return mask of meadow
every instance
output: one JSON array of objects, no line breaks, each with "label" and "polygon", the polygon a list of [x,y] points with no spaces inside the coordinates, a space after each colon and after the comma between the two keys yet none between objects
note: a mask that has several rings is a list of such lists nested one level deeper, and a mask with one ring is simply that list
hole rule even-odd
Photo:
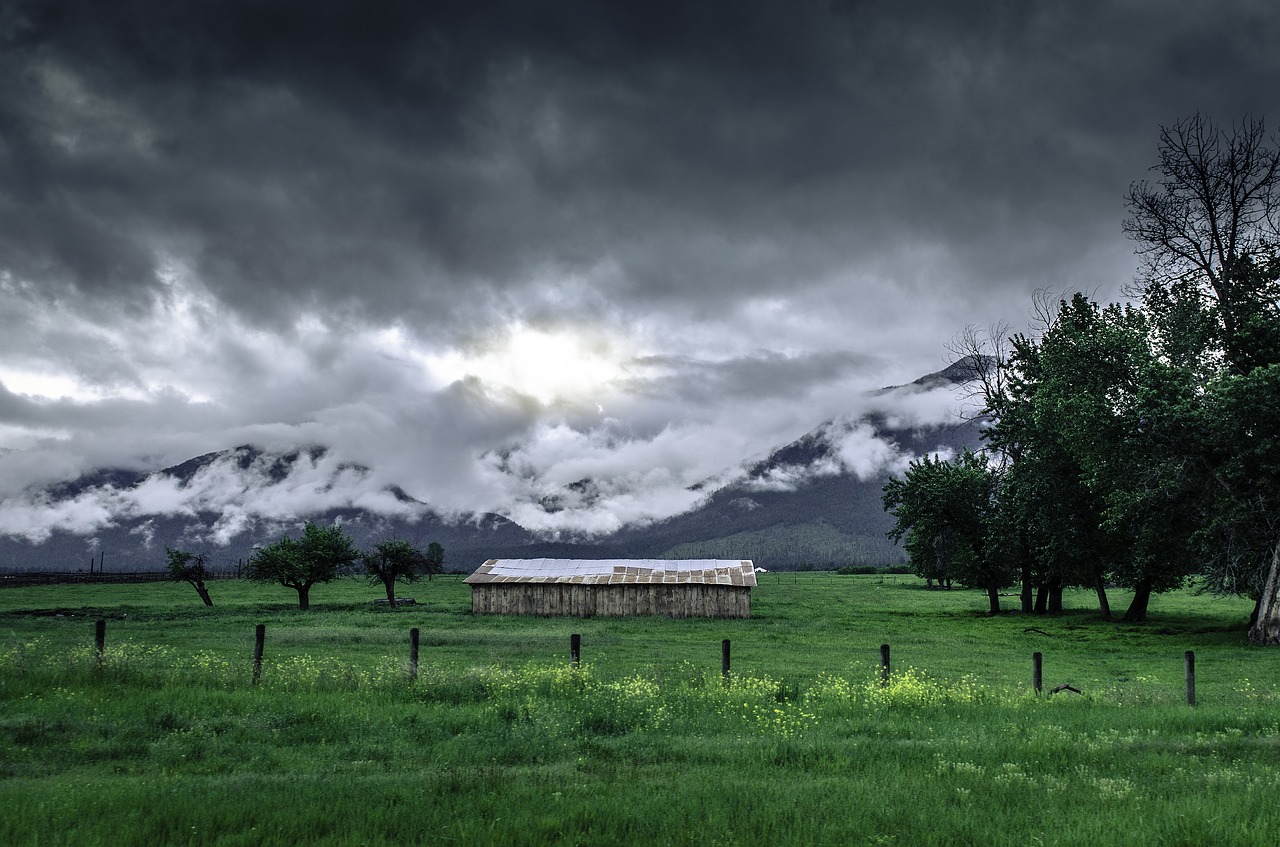
[{"label": "meadow", "polygon": [[[419,602],[395,611],[371,604],[380,591],[355,578],[317,587],[304,614],[286,589],[235,581],[210,583],[215,606],[206,609],[186,584],[48,586],[0,590],[0,845],[771,844],[1273,844],[1280,816],[1280,651],[1251,647],[1244,636],[1249,602],[1180,592],[1154,599],[1149,624],[1135,626],[1098,620],[1088,593],[1068,594],[1063,617],[987,616],[981,593],[929,591],[913,576],[764,575],[749,620],[592,619],[485,617],[468,613],[468,588],[454,577],[419,583],[402,592]],[[251,657],[256,624],[267,626],[261,681],[253,684]],[[1197,705],[1186,705],[1183,655],[1196,652]],[[418,678],[408,675],[409,628],[421,632]],[[1032,652],[1042,652],[1045,693],[1031,691]],[[569,664],[569,634],[582,635],[582,666]],[[892,674],[881,684],[880,644],[891,644]],[[721,639],[732,640],[732,673],[721,676]],[[94,620],[107,619],[105,651],[94,649]],[[1063,683],[1080,690],[1047,693]]]}]

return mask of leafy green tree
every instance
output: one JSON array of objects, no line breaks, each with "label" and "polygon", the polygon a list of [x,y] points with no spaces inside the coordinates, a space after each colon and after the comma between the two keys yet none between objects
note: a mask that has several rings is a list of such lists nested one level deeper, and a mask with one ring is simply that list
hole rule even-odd
[{"label": "leafy green tree", "polygon": [[1167,355],[1146,311],[1116,304],[1102,307],[1080,294],[1062,304],[1056,320],[1040,341],[1041,380],[1036,395],[1038,420],[1061,437],[1061,443],[1080,467],[1082,484],[1102,502],[1103,525],[1112,538],[1110,577],[1135,592],[1125,620],[1145,621],[1151,595],[1179,587],[1197,565],[1191,540],[1202,514],[1201,492],[1194,464],[1187,459],[1187,445],[1196,442],[1201,381],[1195,365]]},{"label": "leafy green tree", "polygon": [[902,542],[916,573],[927,579],[982,587],[987,591],[991,614],[999,614],[999,589],[1011,581],[1009,562],[991,542],[991,525],[994,512],[997,478],[984,456],[967,450],[953,460],[926,456],[910,463],[902,478],[890,478],[883,491],[883,506],[894,515],[896,522],[888,536]]},{"label": "leafy green tree", "polygon": [[[998,456],[999,490],[992,526],[998,548],[1009,557],[1021,580],[1020,599],[1023,613],[1060,613],[1063,588],[1077,584],[1094,588],[1103,617],[1110,617],[1104,577],[1104,544],[1098,498],[1082,484],[1080,466],[1064,447],[1060,434],[1037,415],[1036,395],[1042,378],[1039,342],[1020,333],[1003,342],[968,332],[961,346],[973,360],[982,359],[992,373],[981,380],[982,415],[990,422],[982,434],[988,450]],[[1038,298],[1036,309],[1046,330],[1053,325],[1053,314],[1048,303]]]},{"label": "leafy green tree", "polygon": [[298,539],[283,537],[277,542],[258,549],[248,561],[245,573],[247,578],[258,581],[275,582],[297,591],[300,611],[309,609],[309,591],[314,584],[332,581],[347,567],[360,558],[359,552],[353,547],[351,538],[338,526],[322,527],[307,521],[302,537]]},{"label": "leafy green tree", "polygon": [[433,575],[443,573],[444,566],[445,552],[443,546],[437,542],[433,542],[429,543],[425,554],[425,571],[430,581]]},{"label": "leafy green tree", "polygon": [[192,585],[206,606],[214,606],[204,581],[209,577],[206,554],[194,554],[187,551],[166,547],[166,553],[168,560],[168,571],[170,578],[176,581],[185,581]]},{"label": "leafy green tree", "polygon": [[428,572],[428,558],[409,542],[400,540],[389,540],[377,544],[374,550],[364,553],[361,560],[371,582],[380,582],[385,588],[388,602],[391,609],[398,608],[395,596],[395,583],[400,582],[413,582],[422,574]]},{"label": "leafy green tree", "polygon": [[999,548],[1016,555],[1015,563],[1023,584],[1022,599],[1023,611],[1038,614],[1061,614],[1064,588],[1077,585],[1094,589],[1103,618],[1111,616],[1106,590],[1106,570],[1113,545],[1102,521],[1100,499],[1082,484],[1079,465],[1061,446],[1046,440],[1002,471],[997,506],[992,522]]},{"label": "leafy green tree", "polygon": [[[1005,558],[1021,582],[1020,601],[1023,613],[1061,613],[1063,588],[1078,584],[1095,588],[1103,617],[1110,617],[1098,543],[1099,503],[1082,485],[1078,463],[1063,448],[1059,434],[1039,421],[1035,396],[1041,378],[1038,339],[1019,334],[1005,338],[1006,329],[999,325],[986,332],[970,326],[949,347],[971,369],[970,396],[977,401],[977,417],[986,422],[981,435],[997,480],[995,504],[991,519],[993,554]],[[1057,305],[1038,293],[1034,310],[1043,333],[1053,323]]]}]

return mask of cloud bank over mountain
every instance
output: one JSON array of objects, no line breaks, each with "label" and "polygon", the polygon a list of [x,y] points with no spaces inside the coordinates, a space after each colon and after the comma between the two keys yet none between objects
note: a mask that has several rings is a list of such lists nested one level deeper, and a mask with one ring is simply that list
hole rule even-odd
[{"label": "cloud bank over mountain", "polygon": [[[39,543],[58,531],[87,536],[122,523],[156,517],[201,518],[210,524],[197,541],[224,547],[242,533],[260,530],[262,525],[285,527],[306,516],[350,509],[412,521],[431,513],[466,521],[476,513],[495,512],[544,537],[586,538],[684,513],[722,487],[742,481],[747,490],[791,491],[816,476],[851,474],[863,481],[902,468],[914,455],[862,418],[844,418],[819,427],[812,436],[824,442],[826,455],[817,462],[782,465],[753,476],[758,458],[721,451],[708,456],[704,446],[720,422],[661,430],[649,438],[619,432],[615,421],[584,432],[562,424],[535,430],[527,442],[479,454],[473,467],[459,471],[480,480],[491,499],[477,498],[460,506],[413,495],[414,487],[423,488],[415,470],[401,465],[394,454],[365,450],[375,465],[353,463],[350,449],[313,446],[308,449],[264,451],[248,446],[200,457],[163,471],[139,472],[97,470],[73,482],[8,492],[0,502],[0,534]],[[953,385],[923,390],[908,388],[864,398],[867,414],[899,426],[938,428],[953,420],[957,399]]]}]

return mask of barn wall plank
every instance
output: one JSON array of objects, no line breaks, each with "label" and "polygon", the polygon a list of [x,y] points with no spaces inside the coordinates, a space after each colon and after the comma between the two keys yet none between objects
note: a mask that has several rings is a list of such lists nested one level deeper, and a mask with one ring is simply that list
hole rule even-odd
[{"label": "barn wall plank", "polygon": [[676,618],[703,617],[726,618],[750,618],[750,587],[691,584],[616,585],[489,583],[472,585],[472,612],[478,614],[591,617],[596,616],[631,616],[658,615]]}]

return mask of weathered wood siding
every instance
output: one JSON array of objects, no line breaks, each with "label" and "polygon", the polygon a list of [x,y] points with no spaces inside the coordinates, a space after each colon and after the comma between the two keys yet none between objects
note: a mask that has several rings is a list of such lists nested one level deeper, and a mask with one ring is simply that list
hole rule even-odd
[{"label": "weathered wood siding", "polygon": [[557,583],[537,584],[509,583],[472,584],[472,611],[481,614],[506,614],[575,617],[661,615],[677,618],[694,617],[750,618],[750,587],[692,584],[595,585]]}]

